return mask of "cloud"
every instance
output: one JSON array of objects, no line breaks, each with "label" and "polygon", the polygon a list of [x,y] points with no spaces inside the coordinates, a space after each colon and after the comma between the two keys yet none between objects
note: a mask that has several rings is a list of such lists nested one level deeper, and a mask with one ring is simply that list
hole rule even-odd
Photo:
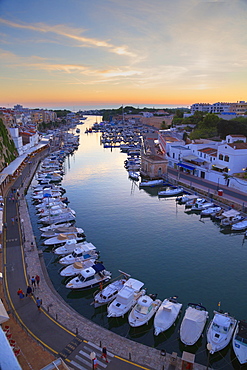
[{"label": "cloud", "polygon": [[85,30],[75,28],[71,28],[67,26],[61,25],[50,26],[44,23],[30,24],[12,22],[12,21],[0,18],[0,22],[10,27],[15,28],[23,29],[43,33],[52,33],[58,36],[61,36],[68,39],[73,40],[80,44],[83,47],[87,46],[107,49],[110,52],[120,55],[134,57],[135,53],[129,51],[127,47],[123,45],[119,46],[115,46],[108,41],[101,40],[94,38],[90,38],[82,36],[81,35]]}]

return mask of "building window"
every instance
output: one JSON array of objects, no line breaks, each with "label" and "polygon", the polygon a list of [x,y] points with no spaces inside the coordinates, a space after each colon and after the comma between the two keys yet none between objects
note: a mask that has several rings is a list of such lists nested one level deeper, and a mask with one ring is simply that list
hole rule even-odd
[{"label": "building window", "polygon": [[229,162],[229,156],[227,154],[224,159],[226,162]]},{"label": "building window", "polygon": [[173,153],[173,158],[175,158],[175,153]]},{"label": "building window", "polygon": [[221,154],[219,154],[219,160],[223,160],[223,155]]}]

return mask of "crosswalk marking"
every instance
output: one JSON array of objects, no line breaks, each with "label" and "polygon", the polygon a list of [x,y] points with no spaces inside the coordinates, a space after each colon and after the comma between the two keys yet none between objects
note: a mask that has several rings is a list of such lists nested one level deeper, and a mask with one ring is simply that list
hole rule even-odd
[{"label": "crosswalk marking", "polygon": [[[94,347],[94,348],[99,350],[101,353],[102,349],[102,348],[89,341],[89,342],[86,343],[92,347]],[[114,354],[110,353],[112,352],[107,351],[107,355],[111,357],[114,357]]]},{"label": "crosswalk marking", "polygon": [[92,361],[90,357],[90,354],[92,351],[96,353],[97,358],[98,362],[98,369],[105,369],[110,361],[109,362],[109,357],[113,358],[115,356],[111,353],[110,352],[108,359],[108,363],[107,363],[103,360],[100,361],[100,357],[102,352],[102,348],[95,345],[95,344],[87,342],[80,348],[82,348],[73,358],[73,360],[71,360],[70,365],[80,370],[91,370],[92,368]]}]

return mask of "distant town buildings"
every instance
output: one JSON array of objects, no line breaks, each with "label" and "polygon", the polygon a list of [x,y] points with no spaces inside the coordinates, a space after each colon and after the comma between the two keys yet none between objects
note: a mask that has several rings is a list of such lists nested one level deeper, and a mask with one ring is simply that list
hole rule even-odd
[{"label": "distant town buildings", "polygon": [[244,115],[247,110],[247,102],[243,101],[240,101],[235,103],[219,102],[211,104],[205,103],[196,103],[191,105],[191,114],[193,114],[198,111],[207,113],[222,114],[228,114],[234,116]]}]

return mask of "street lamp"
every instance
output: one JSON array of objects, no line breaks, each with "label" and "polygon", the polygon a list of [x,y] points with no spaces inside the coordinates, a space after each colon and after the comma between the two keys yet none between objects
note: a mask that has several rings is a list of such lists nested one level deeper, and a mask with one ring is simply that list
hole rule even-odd
[{"label": "street lamp", "polygon": [[207,359],[207,366],[206,370],[208,370],[209,364],[210,351],[212,350],[212,346],[211,343],[207,343],[208,356]]},{"label": "street lamp", "polygon": [[91,352],[90,355],[90,357],[92,361],[92,369],[94,369],[94,360],[96,357],[96,356],[95,352]]}]

